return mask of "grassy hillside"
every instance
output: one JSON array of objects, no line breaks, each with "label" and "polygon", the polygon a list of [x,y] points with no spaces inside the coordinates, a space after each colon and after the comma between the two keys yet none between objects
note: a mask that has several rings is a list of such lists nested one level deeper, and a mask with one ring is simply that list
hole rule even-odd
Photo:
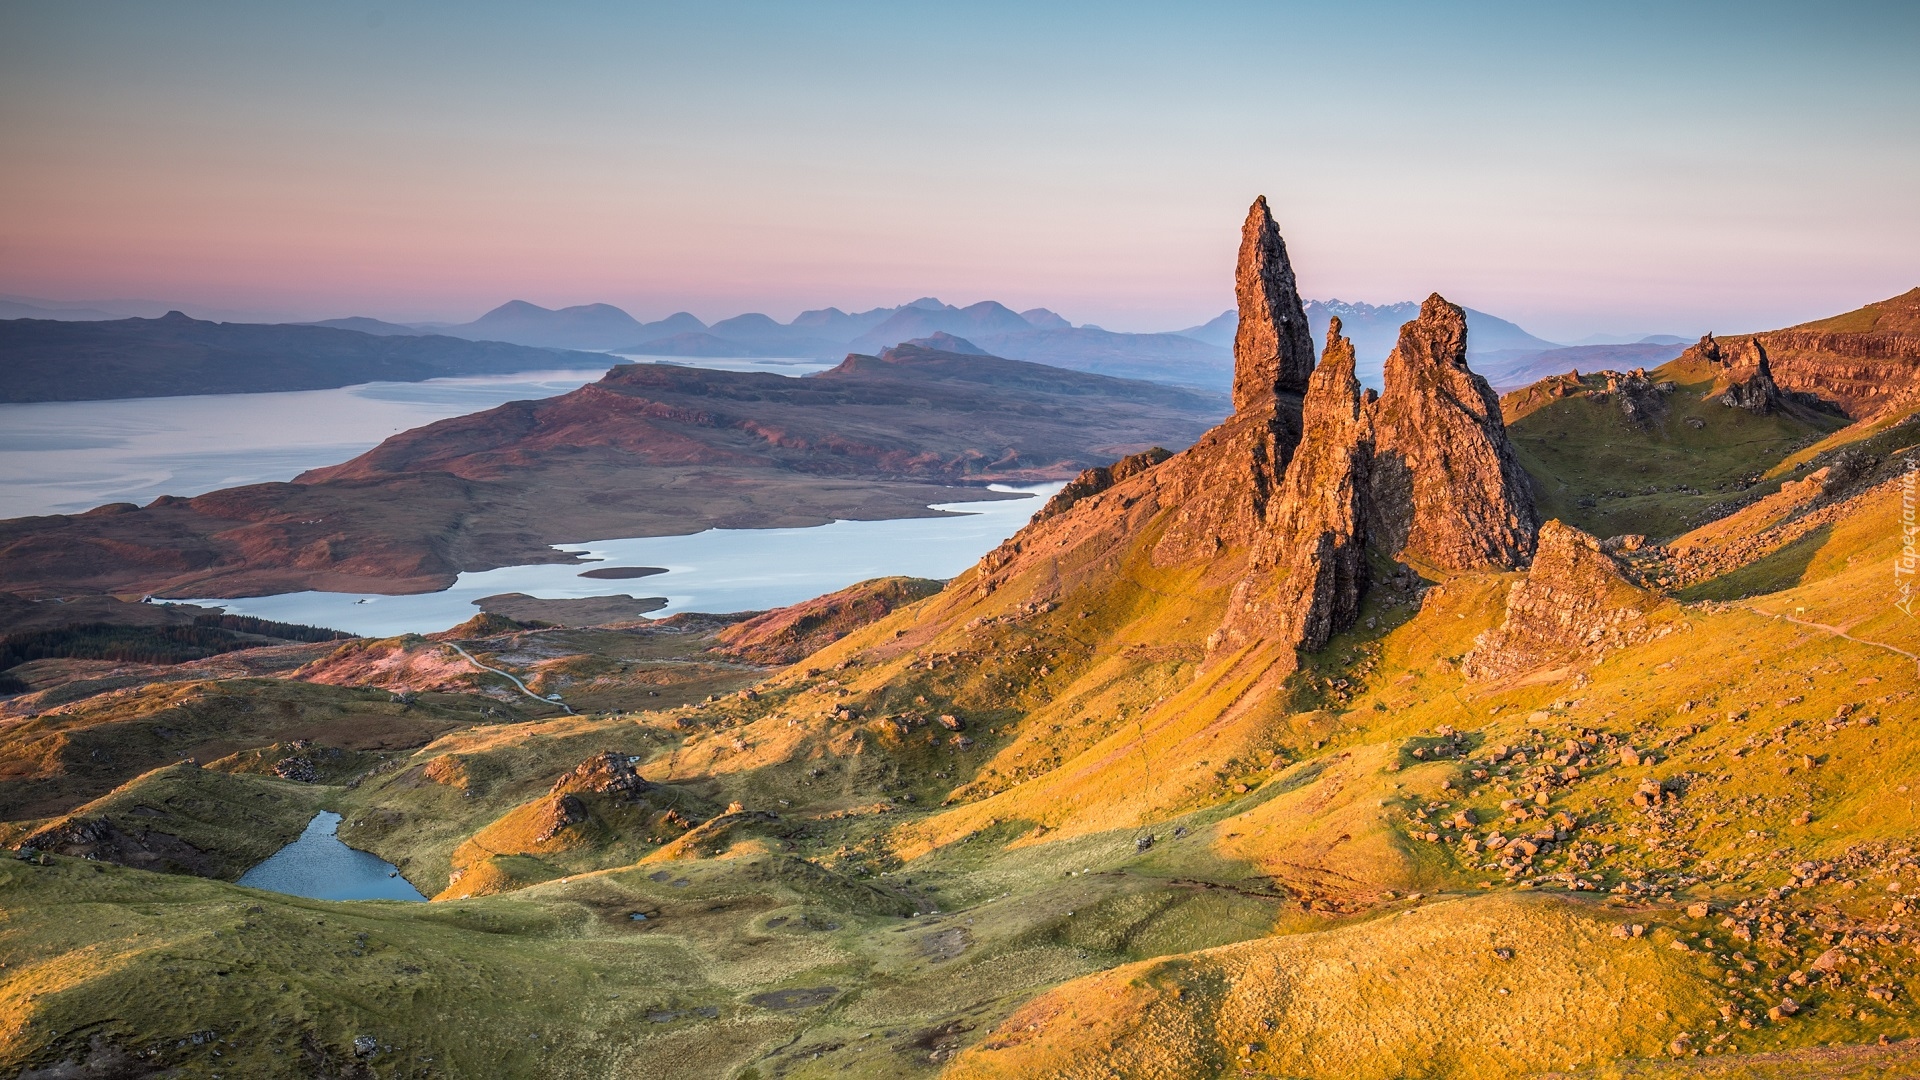
[{"label": "grassy hillside", "polygon": [[1607,394],[1605,377],[1589,375],[1557,397],[1553,380],[1510,394],[1503,400],[1515,449],[1532,479],[1541,512],[1601,537],[1637,533],[1661,539],[1684,533],[1750,492],[1771,464],[1805,452],[1848,424],[1844,418],[1810,412],[1757,415],[1710,400],[1718,372],[1681,360],[1648,373],[1652,381],[1675,384],[1644,419],[1629,419],[1618,394]]},{"label": "grassy hillside", "polygon": [[[359,645],[306,672],[381,689],[263,680],[171,685],[78,703],[134,731],[223,718],[196,736],[221,756],[102,774],[75,814],[166,833],[211,860],[172,868],[221,875],[256,858],[321,806],[343,813],[342,838],[397,863],[434,904],[316,903],[187,876],[50,855],[0,861],[0,1068],[89,1062],[248,1076],[1150,1077],[1899,1076],[1914,1072],[1920,872],[1920,625],[1893,604],[1910,430],[1750,415],[1699,400],[1700,380],[1675,370],[1664,423],[1644,427],[1583,389],[1515,409],[1514,433],[1532,474],[1595,530],[1676,537],[1632,556],[1638,579],[1679,581],[1670,595],[1607,579],[1607,604],[1637,603],[1643,632],[1484,679],[1465,661],[1508,616],[1519,573],[1444,574],[1380,564],[1356,625],[1298,663],[1266,646],[1218,647],[1236,553],[1164,567],[1151,554],[1181,510],[1123,506],[1083,544],[1037,528],[1020,549],[869,622],[826,620],[837,640],[782,671],[754,672],[703,651],[712,638],[504,630],[480,652],[602,710],[579,716],[457,713],[502,706],[472,692],[404,700],[409,679],[452,678],[433,642]],[[23,747],[90,730],[59,713],[7,728]],[[372,721],[423,724],[406,743],[351,745],[338,733]],[[1670,490],[1613,497],[1594,486],[1644,465]],[[305,783],[274,774],[282,760],[337,747]],[[299,748],[278,704],[335,726]],[[1820,450],[1761,480],[1784,456],[1822,440]]]}]

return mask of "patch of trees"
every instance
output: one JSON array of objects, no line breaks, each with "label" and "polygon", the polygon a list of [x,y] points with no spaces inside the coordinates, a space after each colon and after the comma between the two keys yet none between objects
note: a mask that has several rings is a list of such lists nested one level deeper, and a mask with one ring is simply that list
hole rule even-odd
[{"label": "patch of trees", "polygon": [[[83,624],[54,629],[28,631],[0,636],[0,671],[34,660],[55,658],[162,664],[172,664],[207,658],[217,654],[284,641],[315,642],[344,639],[352,636],[338,631],[236,615],[212,614],[198,616],[192,625],[162,626],[132,626],[103,623]],[[21,682],[16,677],[0,675],[0,693],[21,693],[26,687],[12,688],[9,684]]]}]

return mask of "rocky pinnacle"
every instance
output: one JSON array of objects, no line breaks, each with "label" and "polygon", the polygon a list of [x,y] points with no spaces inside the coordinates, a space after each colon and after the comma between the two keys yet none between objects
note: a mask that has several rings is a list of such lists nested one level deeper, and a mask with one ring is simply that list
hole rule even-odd
[{"label": "rocky pinnacle", "polygon": [[1279,627],[1301,650],[1314,651],[1355,620],[1367,581],[1366,544],[1366,503],[1372,448],[1371,419],[1355,371],[1354,344],[1341,335],[1339,318],[1330,322],[1324,356],[1312,375],[1304,398],[1303,437],[1286,473],[1272,534],[1283,546],[1283,579],[1276,604]]},{"label": "rocky pinnacle", "polygon": [[1263,195],[1254,200],[1244,225],[1236,273],[1236,290],[1239,320],[1234,346],[1235,368],[1233,399],[1236,414],[1251,415],[1275,410],[1278,393],[1303,394],[1314,366],[1313,347],[1295,277],[1281,236]]},{"label": "rocky pinnacle", "polygon": [[1463,311],[1434,293],[1422,304],[1418,318],[1402,327],[1398,342],[1385,364],[1384,389],[1374,415],[1375,452],[1371,477],[1371,541],[1389,556],[1408,555],[1451,570],[1513,569],[1525,566],[1533,554],[1538,523],[1529,480],[1513,454],[1496,395],[1485,379],[1471,372],[1466,363],[1467,329]]}]

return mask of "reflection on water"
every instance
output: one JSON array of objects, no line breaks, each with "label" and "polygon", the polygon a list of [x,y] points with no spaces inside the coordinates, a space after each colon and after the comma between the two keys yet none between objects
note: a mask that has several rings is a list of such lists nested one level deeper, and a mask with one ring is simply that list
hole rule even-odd
[{"label": "reflection on water", "polygon": [[937,504],[947,516],[879,521],[839,521],[812,528],[710,530],[692,535],[607,540],[559,546],[561,550],[581,552],[603,565],[663,567],[668,572],[621,585],[580,577],[580,564],[517,566],[461,575],[454,587],[441,592],[406,596],[309,592],[230,600],[195,600],[190,602],[222,606],[233,613],[334,628],[366,636],[443,631],[477,614],[473,600],[510,591],[554,599],[628,592],[666,597],[669,606],[651,614],[655,618],[683,611],[728,612],[765,609],[795,603],[874,577],[901,575],[944,579],[956,576],[1023,525],[1060,484],[1016,488],[994,485],[995,491],[1026,496],[1009,500]]},{"label": "reflection on water", "polygon": [[321,900],[387,900],[426,901],[425,897],[399,874],[394,866],[369,853],[350,848],[337,838],[336,831],[342,819],[339,814],[323,811],[317,814],[298,839],[247,871],[238,881],[239,885]]}]

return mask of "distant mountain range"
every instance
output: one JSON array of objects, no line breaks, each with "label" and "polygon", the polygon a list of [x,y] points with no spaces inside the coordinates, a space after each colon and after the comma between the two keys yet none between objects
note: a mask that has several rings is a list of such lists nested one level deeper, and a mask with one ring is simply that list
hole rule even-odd
[{"label": "distant mountain range", "polygon": [[[686,311],[645,323],[615,305],[600,303],[552,309],[521,300],[510,301],[465,324],[399,323],[364,317],[337,318],[304,325],[383,338],[422,337],[637,356],[682,357],[839,358],[849,353],[872,355],[897,344],[948,335],[989,354],[1094,373],[1220,391],[1230,386],[1236,316],[1231,310],[1207,323],[1168,333],[1121,333],[1073,323],[1045,307],[1016,311],[993,300],[957,307],[930,296],[909,303],[852,313],[833,307],[805,311],[786,323],[754,311],[708,324]],[[1522,385],[1550,369],[1636,366],[1672,358],[1662,354],[1686,343],[1669,335],[1645,335],[1632,340],[1598,334],[1572,349],[1538,337],[1509,321],[1467,308],[1470,359],[1498,386]],[[1306,302],[1310,330],[1319,341],[1335,315],[1355,345],[1360,379],[1375,386],[1401,326],[1418,315],[1414,301],[1377,305],[1336,300]],[[0,319],[10,315],[67,322],[99,318],[129,300],[85,305],[0,296]]]},{"label": "distant mountain range", "polygon": [[[1384,306],[1336,300],[1309,300],[1303,304],[1315,342],[1322,345],[1330,318],[1341,318],[1343,334],[1355,343],[1357,374],[1363,383],[1378,387],[1386,357],[1396,343],[1401,326],[1417,317],[1420,307],[1413,300]],[[1532,355],[1561,348],[1559,344],[1534,336],[1513,323],[1467,307],[1469,359],[1493,353]],[[1179,332],[1185,336],[1230,350],[1237,327],[1237,314],[1231,310],[1208,322]]]},{"label": "distant mountain range", "polygon": [[849,313],[834,307],[805,311],[786,324],[760,313],[748,313],[708,324],[684,311],[655,322],[641,322],[613,305],[591,304],[554,310],[516,299],[464,324],[400,324],[359,317],[328,320],[315,325],[376,335],[433,333],[472,340],[501,341],[536,347],[598,350],[629,356],[838,358],[850,353],[872,355],[897,344],[944,335],[966,340],[988,354],[1088,372],[1221,391],[1231,383],[1231,348],[1179,334],[1127,334],[1074,325],[1045,307],[1018,312],[991,300],[960,308],[928,296],[900,306]]},{"label": "distant mountain range", "polygon": [[[849,314],[835,307],[806,311],[785,324],[755,312],[707,324],[685,311],[645,324],[613,305],[595,304],[553,310],[513,300],[467,324],[406,326],[359,318],[334,320],[319,324],[377,334],[433,332],[478,340],[499,340],[534,346],[603,350],[631,356],[698,357],[738,356],[835,358],[850,353],[875,354],[888,347],[941,334],[962,339],[989,354],[1090,372],[1222,391],[1230,385],[1235,317],[1231,311],[1205,324],[1168,333],[1123,333],[1074,324],[1045,307],[1018,312],[993,300],[958,308],[930,296],[906,304]],[[1331,316],[1339,316],[1358,353],[1360,377],[1374,383],[1402,325],[1418,314],[1415,302],[1375,305],[1334,300],[1309,302],[1306,309],[1317,341]],[[1507,321],[1469,308],[1468,316],[1473,355],[1500,353],[1507,359],[1561,348]]]},{"label": "distant mountain range", "polygon": [[332,388],[374,381],[417,381],[438,377],[564,368],[606,367],[606,355],[412,333],[405,336],[377,336],[353,330],[309,325],[217,323],[193,319],[177,311],[158,318],[80,321],[29,319],[0,320],[0,402],[71,401]]}]

